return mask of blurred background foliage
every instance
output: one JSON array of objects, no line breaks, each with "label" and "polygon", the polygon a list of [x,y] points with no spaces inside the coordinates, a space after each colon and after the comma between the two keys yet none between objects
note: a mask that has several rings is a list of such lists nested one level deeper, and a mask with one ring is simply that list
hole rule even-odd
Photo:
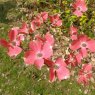
[{"label": "blurred background foliage", "polygon": [[[46,69],[46,68],[40,71],[32,67],[25,67],[23,64],[23,60],[18,60],[21,59],[21,56],[18,56],[17,60],[11,59],[6,55],[5,56],[6,50],[0,47],[0,95],[84,95],[85,93],[88,95],[95,95],[95,87],[94,83],[92,87],[88,86],[84,88],[83,86],[79,85],[75,82],[75,79],[71,78],[71,80],[65,80],[61,82],[52,83],[52,84],[48,82],[48,73]],[[61,14],[61,19],[63,20],[63,24],[62,27],[60,27],[61,32],[64,34],[68,35],[70,25],[74,24],[79,29],[79,33],[84,33],[88,35],[90,37],[95,37],[95,0],[86,0],[87,5],[88,9],[86,13],[84,13],[82,17],[79,17],[79,18],[72,14],[72,11],[73,9],[71,5],[74,0],[0,0],[0,39],[1,37],[6,38],[7,36],[7,32],[10,28],[11,27],[15,26],[19,26],[23,21],[30,22],[32,18],[40,12],[45,11],[49,12],[49,14],[54,14],[58,13]],[[46,75],[47,72],[47,77]]]},{"label": "blurred background foliage", "polygon": [[61,30],[63,33],[67,33],[70,26],[71,25],[73,24],[77,26],[79,30],[79,32],[82,32],[86,34],[91,37],[94,37],[95,35],[95,0],[86,0],[87,5],[88,9],[89,10],[85,13],[84,13],[82,17],[76,17],[76,16],[72,14],[73,9],[72,6],[71,6],[74,0],[0,0],[0,22],[3,23],[7,23],[13,21],[30,21],[33,17],[34,16],[38,13],[44,11],[46,11],[50,13],[50,14],[54,14],[58,13],[61,14],[61,17],[63,21],[63,26],[62,24]]},{"label": "blurred background foliage", "polygon": [[61,30],[64,34],[65,32],[67,33],[70,26],[70,25],[74,24],[75,25],[79,28],[79,32],[83,32],[87,34],[88,36],[93,37],[95,36],[95,0],[86,0],[87,5],[88,9],[89,10],[85,13],[84,13],[82,17],[79,17],[79,18],[72,14],[72,11],[73,9],[71,5],[74,0],[0,0],[0,22],[3,23],[7,23],[13,21],[28,21],[32,19],[36,14],[40,12],[45,11],[49,12],[50,14],[54,14],[58,13],[61,14],[61,17],[63,21],[63,27],[62,25]]}]

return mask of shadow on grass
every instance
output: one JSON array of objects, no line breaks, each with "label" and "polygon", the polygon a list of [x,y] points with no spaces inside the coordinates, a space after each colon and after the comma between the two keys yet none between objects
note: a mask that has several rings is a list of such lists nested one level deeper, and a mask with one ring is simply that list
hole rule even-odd
[{"label": "shadow on grass", "polygon": [[0,23],[7,23],[11,21],[7,19],[7,14],[9,10],[14,8],[15,10],[16,6],[16,2],[14,1],[5,1],[7,2],[3,1],[5,2],[0,1]]}]

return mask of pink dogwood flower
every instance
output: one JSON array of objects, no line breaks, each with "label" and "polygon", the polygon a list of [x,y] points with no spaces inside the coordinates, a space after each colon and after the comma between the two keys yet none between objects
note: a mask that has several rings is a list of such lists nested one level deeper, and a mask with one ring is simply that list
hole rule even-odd
[{"label": "pink dogwood flower", "polygon": [[83,55],[81,56],[86,57],[87,56],[87,52],[88,48],[91,52],[95,52],[95,40],[91,39],[90,39],[85,35],[80,35],[77,40],[74,40],[71,44],[70,49],[76,51],[74,50],[79,50],[79,52]]},{"label": "pink dogwood flower", "polygon": [[45,40],[51,44],[52,47],[54,44],[54,38],[52,34],[49,33],[51,32],[47,32],[45,36]]},{"label": "pink dogwood flower", "polygon": [[70,53],[66,59],[65,62],[66,64],[71,66],[72,67],[78,66],[81,62],[82,58],[82,55],[78,53],[76,53],[78,54]]},{"label": "pink dogwood flower", "polygon": [[41,16],[44,22],[45,21],[48,19],[48,12],[41,12]]},{"label": "pink dogwood flower", "polygon": [[78,81],[77,79],[78,83],[83,83],[81,84],[87,85],[88,84],[90,79],[91,79],[92,75],[92,65],[90,64],[84,64],[82,68],[79,72],[78,77]]},{"label": "pink dogwood flower", "polygon": [[83,15],[84,14],[82,13],[87,11],[87,7],[85,1],[86,0],[76,0],[74,4],[73,3],[73,8],[76,10],[72,13],[75,15],[78,17],[79,17]]},{"label": "pink dogwood flower", "polygon": [[17,37],[17,35],[20,33],[18,31],[19,27],[15,27],[13,28],[9,31],[8,35],[10,42],[16,41]]},{"label": "pink dogwood flower", "polygon": [[70,28],[70,35],[72,40],[76,40],[77,38],[77,36],[78,32],[77,34],[78,29],[74,26],[72,25]]},{"label": "pink dogwood flower", "polygon": [[52,26],[58,26],[58,27],[62,25],[62,20],[60,19],[60,15],[59,14],[55,14],[57,15],[50,16],[50,20],[52,24]]},{"label": "pink dogwood flower", "polygon": [[28,34],[29,32],[28,31],[28,27],[27,23],[24,22],[21,27],[21,28],[18,29],[19,34]]},{"label": "pink dogwood flower", "polygon": [[22,49],[20,46],[21,43],[24,39],[24,34],[19,34],[19,30],[18,32],[19,28],[17,27],[15,27],[11,29],[8,34],[9,40],[10,41],[7,41],[3,39],[0,40],[1,45],[6,48],[8,49],[8,50],[7,54],[11,57],[15,57],[19,54],[21,53]]},{"label": "pink dogwood flower", "polygon": [[47,32],[44,36],[43,39],[41,36],[37,35],[36,34],[36,38],[44,42],[48,42],[52,47],[54,44],[54,38],[52,34],[49,33],[51,32]]},{"label": "pink dogwood flower", "polygon": [[10,43],[3,39],[0,40],[0,45],[1,45],[6,48],[8,49],[8,50],[7,54],[11,57],[15,57],[19,54],[21,53],[22,49],[18,46],[14,46]]},{"label": "pink dogwood flower", "polygon": [[35,19],[31,21],[30,26],[30,32],[32,33],[36,31],[36,29],[38,29],[41,25],[43,23],[43,19],[39,16],[38,16],[34,18]]},{"label": "pink dogwood flower", "polygon": [[0,45],[6,48],[10,47],[10,44],[4,39],[0,39]]},{"label": "pink dogwood flower", "polygon": [[51,46],[48,42],[44,43],[42,41],[38,40],[33,40],[35,41],[31,41],[29,45],[30,50],[26,52],[25,53],[24,60],[25,64],[29,64],[33,65],[33,64],[39,69],[41,69],[44,64],[44,57],[46,59],[50,58],[53,54],[53,51]]},{"label": "pink dogwood flower", "polygon": [[25,40],[26,33],[27,35],[28,33],[28,28],[27,30],[25,23],[24,26],[21,28],[15,27],[10,30],[8,34],[8,35],[10,42],[11,43],[12,43],[17,46],[20,46],[21,42]]},{"label": "pink dogwood flower", "polygon": [[36,23],[35,25],[35,20],[33,20],[30,25],[30,33],[33,33],[37,28]]},{"label": "pink dogwood flower", "polygon": [[79,64],[81,64],[81,60],[82,62],[83,57],[81,53],[77,53],[75,56],[76,56],[77,62]]},{"label": "pink dogwood flower", "polygon": [[23,49],[17,46],[10,46],[9,48],[8,46],[8,50],[7,54],[11,57],[15,57],[21,53],[22,50]]},{"label": "pink dogwood flower", "polygon": [[59,81],[66,79],[70,77],[70,73],[69,69],[68,69],[66,64],[63,60],[62,58],[58,58],[55,62],[48,60],[45,59],[45,64],[49,67],[49,71],[50,75],[49,73],[50,81],[53,82],[56,80],[56,76],[57,77]]},{"label": "pink dogwood flower", "polygon": [[42,23],[46,21],[48,17],[48,13],[46,12],[40,12],[42,13],[38,14],[39,15],[35,17],[32,21],[30,27],[30,32],[32,33],[36,31],[36,29],[37,29],[42,25],[40,24],[44,24]]}]

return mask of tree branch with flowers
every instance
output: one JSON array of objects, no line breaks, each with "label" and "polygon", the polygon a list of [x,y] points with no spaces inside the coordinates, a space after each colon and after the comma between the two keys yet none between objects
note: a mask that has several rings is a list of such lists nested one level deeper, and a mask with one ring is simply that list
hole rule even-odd
[{"label": "tree branch with flowers", "polygon": [[[55,29],[55,31],[58,26],[60,28],[62,25],[62,21],[60,15],[61,14],[57,14],[51,15],[47,12],[41,12],[30,21],[30,23],[28,23],[24,22],[21,27],[14,27],[8,32],[8,36],[9,40],[7,41],[4,39],[0,39],[0,45],[6,48],[7,49],[7,53],[10,57],[14,57],[15,58],[22,52],[24,52],[23,59],[25,65],[27,66],[34,65],[37,69],[41,70],[45,66],[48,68],[49,72],[49,78],[50,82],[52,82],[56,81],[57,78],[59,81],[70,78],[70,76],[72,76],[71,72],[77,67],[79,68],[78,70],[77,81],[80,85],[80,83],[85,85],[89,84],[90,79],[93,78],[93,71],[94,65],[90,63],[85,63],[84,61],[88,56],[89,53],[95,53],[95,40],[91,38],[84,34],[80,34],[78,33],[78,29],[73,23],[70,27],[69,32],[70,39],[68,47],[69,49],[69,54],[63,54],[68,57],[65,58],[64,56],[64,58],[59,56],[55,59],[52,58],[55,51],[54,50],[55,44],[56,42],[54,37],[52,33],[50,32],[54,29]],[[71,5],[73,9],[72,12],[72,14],[78,16],[76,17],[81,17],[87,10],[87,6],[85,0],[75,0],[75,2]],[[40,35],[40,29],[43,29],[45,32],[45,34]],[[25,46],[24,48],[23,42],[28,42],[27,49]],[[62,48],[64,48],[63,46]]]}]

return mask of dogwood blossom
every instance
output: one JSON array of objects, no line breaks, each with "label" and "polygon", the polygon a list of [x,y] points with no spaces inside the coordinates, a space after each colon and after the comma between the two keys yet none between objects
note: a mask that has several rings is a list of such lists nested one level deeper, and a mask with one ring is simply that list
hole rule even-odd
[{"label": "dogwood blossom", "polygon": [[40,40],[44,42],[48,42],[52,47],[54,44],[54,39],[53,35],[49,32],[47,32],[44,36],[44,37],[39,36],[41,35],[36,35],[36,37],[39,41]]},{"label": "dogwood blossom", "polygon": [[76,51],[74,50],[78,50],[79,48],[79,52],[82,53],[83,58],[84,57],[88,56],[87,55],[88,48],[91,52],[95,52],[95,40],[89,38],[85,35],[80,35],[77,40],[74,40],[71,44],[70,49]]},{"label": "dogwood blossom", "polygon": [[62,25],[62,20],[60,19],[60,15],[59,14],[55,14],[57,15],[49,16],[52,26],[58,26],[58,27]]},{"label": "dogwood blossom", "polygon": [[57,76],[59,81],[60,81],[64,79],[66,79],[70,77],[70,72],[68,68],[67,69],[67,64],[64,62],[62,58],[58,58],[58,60],[57,58],[55,62],[49,60],[45,60],[45,64],[49,67],[49,71],[50,75],[49,73],[50,81],[53,82],[54,82]]},{"label": "dogwood blossom", "polygon": [[70,35],[72,40],[76,40],[77,38],[77,36],[78,32],[77,34],[78,29],[74,26],[72,25],[70,28]]},{"label": "dogwood blossom", "polygon": [[29,34],[28,29],[28,24],[24,22],[21,27],[21,28],[18,29],[19,34]]},{"label": "dogwood blossom", "polygon": [[48,19],[48,12],[41,12],[41,16],[44,22],[45,21]]},{"label": "dogwood blossom", "polygon": [[43,23],[44,22],[48,19],[48,13],[46,12],[42,12],[39,14],[31,21],[30,26],[30,32],[32,33],[36,31],[36,29],[38,29]]},{"label": "dogwood blossom", "polygon": [[81,84],[87,85],[92,76],[92,65],[90,64],[84,64],[82,68],[79,72],[78,77],[78,81],[77,79],[78,83],[83,83]]},{"label": "dogwood blossom", "polygon": [[13,57],[15,57],[19,54],[21,53],[22,49],[20,46],[22,41],[23,41],[25,37],[24,38],[25,33],[28,33],[25,31],[28,31],[25,24],[24,25],[22,28],[16,27],[12,28],[9,32],[8,34],[9,40],[10,41],[7,41],[3,39],[0,40],[1,45],[8,49],[8,50],[7,54],[11,57],[15,56]]},{"label": "dogwood blossom", "polygon": [[87,11],[87,7],[85,1],[86,0],[75,0],[74,4],[73,5],[74,10],[73,14],[77,16],[78,17],[82,16],[83,14],[83,13]]},{"label": "dogwood blossom", "polygon": [[41,68],[44,64],[44,57],[46,59],[50,58],[53,54],[53,51],[51,45],[47,42],[43,43],[43,42],[39,40],[34,40],[36,41],[31,41],[29,44],[29,46],[30,50],[26,52],[25,53],[24,60],[25,64],[32,64],[33,65],[34,64],[38,69],[42,69]]},{"label": "dogwood blossom", "polygon": [[78,53],[77,54],[71,53],[67,56],[67,57],[65,61],[66,64],[71,66],[72,67],[78,66],[81,62],[82,58],[82,55]]},{"label": "dogwood blossom", "polygon": [[22,50],[19,46],[15,46],[3,39],[0,40],[0,45],[1,45],[6,48],[8,49],[8,50],[7,54],[11,57],[15,57],[19,54],[20,54]]}]

